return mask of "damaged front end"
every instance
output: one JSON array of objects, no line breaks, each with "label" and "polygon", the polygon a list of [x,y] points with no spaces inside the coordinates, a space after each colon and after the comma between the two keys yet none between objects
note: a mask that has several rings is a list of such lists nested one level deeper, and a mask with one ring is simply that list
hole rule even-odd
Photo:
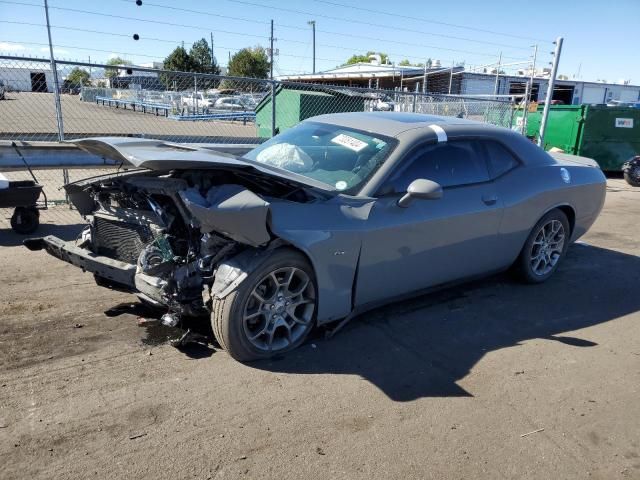
[{"label": "damaged front end", "polygon": [[208,313],[207,303],[213,287],[215,295],[225,296],[242,278],[244,270],[258,263],[279,240],[271,233],[269,208],[272,201],[307,203],[320,198],[310,190],[282,181],[273,181],[238,168],[212,168],[206,169],[139,171],[113,175],[68,185],[66,189],[71,200],[89,223],[76,242],[65,242],[52,236],[24,241],[31,250],[44,249],[54,256],[93,274],[98,285],[135,294],[145,303],[165,308],[174,315],[196,316]]}]

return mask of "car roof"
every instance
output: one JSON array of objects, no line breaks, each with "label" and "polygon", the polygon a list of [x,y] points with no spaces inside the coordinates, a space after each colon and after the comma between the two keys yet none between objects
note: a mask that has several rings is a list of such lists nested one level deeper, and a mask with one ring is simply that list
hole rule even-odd
[{"label": "car roof", "polygon": [[435,124],[442,126],[451,125],[466,125],[483,128],[488,126],[482,123],[455,117],[444,117],[433,115],[398,112],[348,112],[344,113],[327,114],[314,117],[307,120],[317,122],[330,124],[372,132],[381,135],[395,137],[408,130],[426,128]]}]

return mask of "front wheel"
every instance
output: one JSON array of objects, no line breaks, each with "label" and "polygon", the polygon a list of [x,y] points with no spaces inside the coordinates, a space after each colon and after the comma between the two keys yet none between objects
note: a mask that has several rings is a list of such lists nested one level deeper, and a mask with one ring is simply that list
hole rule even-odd
[{"label": "front wheel", "polygon": [[292,250],[284,249],[274,251],[269,259],[247,277],[237,289],[222,299],[213,297],[211,318],[213,333],[220,344],[235,360],[248,361],[266,358],[291,350],[302,344],[314,325],[316,310],[316,286],[313,271],[305,257],[301,254]]},{"label": "front wheel", "polygon": [[532,230],[516,262],[516,266],[520,277],[525,283],[541,283],[548,279],[556,270],[569,245],[570,235],[570,229],[567,217],[561,210],[556,209],[548,213],[539,220]]}]

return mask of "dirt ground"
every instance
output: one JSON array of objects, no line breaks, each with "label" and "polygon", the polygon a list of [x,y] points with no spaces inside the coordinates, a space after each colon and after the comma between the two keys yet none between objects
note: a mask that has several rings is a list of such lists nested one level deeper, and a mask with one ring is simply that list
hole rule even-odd
[{"label": "dirt ground", "polygon": [[[165,342],[170,333],[155,326],[138,327],[137,316],[142,312],[134,297],[95,287],[91,276],[40,252],[28,252],[13,233],[0,229],[0,477],[4,479],[151,478],[369,479],[412,478],[640,479],[640,298],[637,287],[640,277],[640,189],[633,190],[621,180],[610,180],[605,210],[583,243],[573,245],[556,275],[543,286],[523,286],[504,275],[390,306],[357,318],[331,341],[317,335],[287,357],[246,366],[234,361],[215,346],[194,346],[181,352]],[[77,226],[44,225],[42,232],[72,238]]]},{"label": "dirt ground", "polygon": [[[69,95],[65,94],[60,96],[65,134],[68,138],[88,136],[99,136],[118,135],[135,133],[175,141],[197,141],[198,137],[206,138],[210,141],[223,141],[240,137],[252,138],[257,136],[256,126],[250,122],[245,125],[242,121],[178,121],[148,113],[134,112],[130,109],[125,109],[99,105],[92,102],[83,102],[78,95]],[[34,140],[57,140],[57,127],[55,106],[53,93],[10,92],[6,96],[6,100],[0,102],[0,137],[11,139]]]}]

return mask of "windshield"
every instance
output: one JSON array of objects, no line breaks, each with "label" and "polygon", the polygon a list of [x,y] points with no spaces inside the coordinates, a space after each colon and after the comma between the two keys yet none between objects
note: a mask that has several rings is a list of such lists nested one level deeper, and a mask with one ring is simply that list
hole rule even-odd
[{"label": "windshield", "polygon": [[314,122],[304,122],[272,138],[246,154],[244,158],[302,175],[329,185],[337,190],[354,190],[365,182],[385,160],[395,145],[395,140],[388,138],[370,134],[344,127]]}]

